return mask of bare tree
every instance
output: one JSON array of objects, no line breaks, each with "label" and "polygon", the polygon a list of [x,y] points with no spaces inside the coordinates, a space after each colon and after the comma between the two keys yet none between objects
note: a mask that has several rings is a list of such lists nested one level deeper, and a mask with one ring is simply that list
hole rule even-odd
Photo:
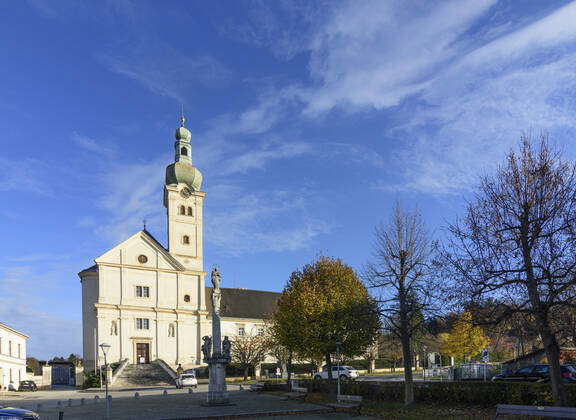
[{"label": "bare tree", "polygon": [[247,332],[243,335],[234,336],[232,350],[232,360],[240,365],[244,370],[244,380],[248,378],[249,369],[254,367],[263,361],[266,357],[269,343],[269,339],[262,335],[252,334]]},{"label": "bare tree", "polygon": [[553,313],[560,306],[573,306],[576,281],[576,210],[576,191],[575,166],[563,160],[559,152],[553,150],[543,135],[538,145],[534,145],[527,137],[522,138],[519,152],[510,151],[504,164],[499,167],[495,175],[482,177],[475,199],[468,204],[465,218],[450,227],[452,239],[445,255],[456,275],[458,296],[477,301],[492,299],[499,302],[492,316],[494,322],[508,320],[517,315],[533,320],[549,360],[553,399],[557,405],[566,405],[566,396],[561,378],[559,346],[553,323]]},{"label": "bare tree", "polygon": [[412,336],[423,327],[426,313],[431,309],[433,284],[429,268],[431,258],[432,244],[419,213],[406,211],[397,203],[392,217],[388,225],[377,227],[375,232],[374,259],[366,267],[364,273],[368,286],[376,291],[380,311],[385,329],[399,338],[402,347],[405,383],[405,404],[410,406],[414,401],[412,366]]}]

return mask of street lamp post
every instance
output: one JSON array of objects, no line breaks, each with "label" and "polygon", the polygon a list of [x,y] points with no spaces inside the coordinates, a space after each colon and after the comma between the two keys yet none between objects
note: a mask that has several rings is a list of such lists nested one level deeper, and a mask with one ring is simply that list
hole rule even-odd
[{"label": "street lamp post", "polygon": [[108,395],[108,386],[109,380],[107,358],[107,353],[111,346],[110,345],[106,343],[102,343],[101,345],[100,343],[100,348],[101,348],[104,356],[105,366],[106,375],[105,390],[105,401],[106,415],[106,419],[110,419],[110,407]]},{"label": "street lamp post", "polygon": [[339,400],[340,394],[340,346],[343,344],[340,342],[336,342],[337,357],[338,361],[337,366],[338,366],[337,375],[337,401]]}]

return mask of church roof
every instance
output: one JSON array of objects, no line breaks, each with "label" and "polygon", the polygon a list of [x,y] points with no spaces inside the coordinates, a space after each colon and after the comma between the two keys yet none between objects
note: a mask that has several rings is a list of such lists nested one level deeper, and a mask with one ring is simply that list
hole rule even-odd
[{"label": "church roof", "polygon": [[[276,307],[276,303],[281,294],[276,292],[229,288],[221,288],[222,293],[221,306],[221,317],[257,319],[269,319]],[[211,299],[212,287],[205,287],[207,307],[210,313],[214,313]]]}]

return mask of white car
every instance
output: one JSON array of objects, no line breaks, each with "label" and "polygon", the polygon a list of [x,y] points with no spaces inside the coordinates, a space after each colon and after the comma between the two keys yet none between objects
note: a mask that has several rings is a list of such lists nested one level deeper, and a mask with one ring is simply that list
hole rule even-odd
[{"label": "white car", "polygon": [[175,380],[176,386],[179,390],[180,389],[184,387],[192,387],[197,388],[198,384],[196,377],[194,373],[185,373],[181,375]]},{"label": "white car", "polygon": [[[333,379],[337,379],[339,375],[341,380],[352,380],[357,379],[359,375],[358,371],[354,368],[349,366],[332,366],[332,375]],[[326,365],[322,370],[322,371],[315,374],[313,378],[316,380],[324,379],[328,379],[328,371]],[[338,368],[340,369],[338,372]]]}]

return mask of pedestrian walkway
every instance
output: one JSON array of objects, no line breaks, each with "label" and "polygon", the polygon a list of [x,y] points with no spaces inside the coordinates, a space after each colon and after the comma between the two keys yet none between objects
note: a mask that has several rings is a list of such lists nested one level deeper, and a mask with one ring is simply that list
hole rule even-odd
[{"label": "pedestrian walkway", "polygon": [[[151,420],[162,419],[167,420],[231,418],[239,418],[248,419],[259,418],[264,415],[269,416],[273,413],[275,419],[291,418],[320,419],[344,419],[349,418],[350,414],[342,413],[335,413],[333,409],[329,407],[297,401],[266,394],[259,394],[247,391],[230,392],[230,402],[235,405],[220,407],[207,407],[201,406],[207,396],[204,392],[190,394],[154,395],[127,398],[113,398],[111,405],[111,417],[115,420]],[[102,420],[105,416],[105,407],[103,399],[98,402],[88,401],[84,406],[80,405],[69,407],[42,409],[39,413],[52,416],[60,410],[64,411],[64,420]],[[367,417],[355,417],[361,419]]]}]

